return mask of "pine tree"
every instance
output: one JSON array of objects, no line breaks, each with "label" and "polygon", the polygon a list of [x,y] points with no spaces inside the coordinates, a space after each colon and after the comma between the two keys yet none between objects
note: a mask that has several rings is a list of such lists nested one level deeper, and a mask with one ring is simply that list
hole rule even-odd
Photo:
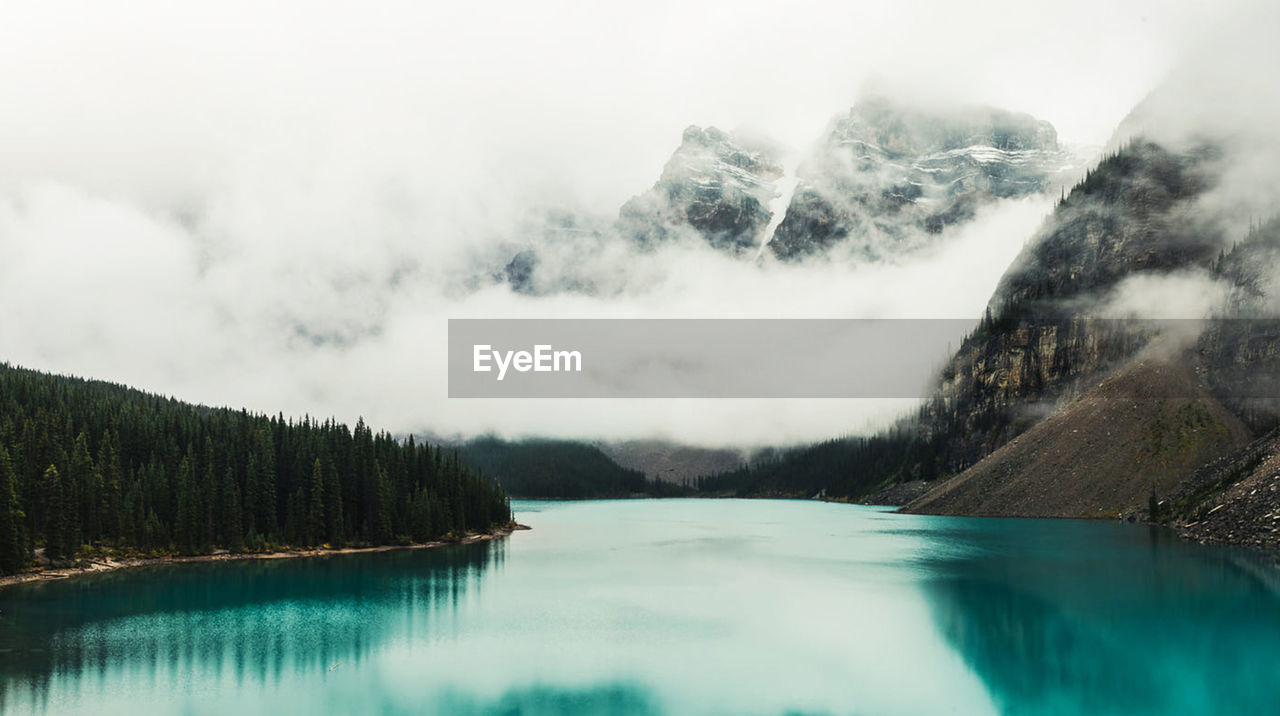
[{"label": "pine tree", "polygon": [[307,516],[306,511],[307,498],[303,489],[300,485],[288,498],[286,509],[285,534],[289,542],[299,545],[307,542],[306,529]]},{"label": "pine tree", "polygon": [[70,556],[74,550],[68,550],[68,546],[71,541],[68,536],[70,518],[63,480],[55,465],[50,464],[46,469],[42,479],[42,484],[48,516],[46,520],[46,555],[51,559],[59,559]]},{"label": "pine tree", "polygon": [[[150,543],[144,536],[144,530],[147,514],[147,509],[142,496],[141,480],[138,479],[130,485],[123,499],[124,509],[121,519],[122,527],[120,534],[121,540],[128,544],[139,546],[145,549],[154,549],[156,545]],[[140,470],[138,476],[143,474]]]},{"label": "pine tree", "polygon": [[244,546],[244,535],[241,518],[242,510],[240,503],[240,494],[237,486],[232,468],[228,467],[221,488],[221,501],[220,514],[218,522],[221,531],[219,539],[222,545],[230,551],[241,551]]},{"label": "pine tree", "polygon": [[314,462],[310,487],[306,540],[308,545],[316,545],[321,543],[325,536],[327,528],[325,516],[324,476],[321,462],[318,457]]},{"label": "pine tree", "polygon": [[206,549],[216,541],[217,535],[215,520],[219,505],[217,494],[218,482],[215,476],[215,453],[211,437],[206,435],[200,461],[201,462],[200,477],[196,485],[200,515],[199,545]]},{"label": "pine tree", "polygon": [[372,537],[374,544],[388,544],[392,541],[393,529],[390,500],[390,483],[386,472],[379,462],[375,461],[375,496],[374,500],[375,510],[375,520]]},{"label": "pine tree", "polygon": [[165,545],[168,540],[165,529],[158,516],[154,510],[149,510],[145,521],[142,528],[142,532],[144,544],[151,549],[156,549]]},{"label": "pine tree", "polygon": [[420,543],[428,541],[433,536],[431,521],[431,512],[430,499],[425,489],[419,489],[412,502],[411,510],[410,534],[413,541]]},{"label": "pine tree", "polygon": [[251,498],[255,511],[254,528],[264,536],[270,538],[278,535],[278,498],[276,479],[274,442],[267,427],[263,425],[255,436],[254,449],[251,456],[251,480],[253,487]]},{"label": "pine tree", "polygon": [[67,555],[75,553],[85,541],[86,535],[85,529],[96,509],[93,486],[93,462],[87,446],[87,439],[83,431],[76,437],[69,461],[68,470],[63,479],[67,513],[66,522]]},{"label": "pine tree", "polygon": [[262,480],[261,473],[256,454],[251,450],[248,455],[247,460],[245,485],[246,507],[246,527],[248,533],[262,535],[267,532],[264,522],[263,511],[259,505],[259,501],[262,490],[261,484]]},{"label": "pine tree", "polygon": [[202,548],[200,537],[202,518],[202,512],[193,474],[192,457],[189,449],[188,456],[181,460],[176,474],[177,504],[176,528],[174,538],[177,549],[183,554],[195,554]]},{"label": "pine tree", "polygon": [[326,541],[335,545],[342,545],[345,541],[345,523],[341,482],[336,468],[331,459],[326,462],[324,491],[325,499],[326,529]]},{"label": "pine tree", "polygon": [[23,514],[19,506],[18,497],[14,488],[15,478],[8,451],[0,443],[0,573],[12,574],[21,570],[28,560],[28,552],[22,532]]},{"label": "pine tree", "polygon": [[112,431],[105,430],[100,444],[97,470],[103,480],[103,494],[100,504],[100,512],[99,523],[106,538],[118,541],[124,536],[124,523],[126,512],[122,492],[123,473],[117,447],[118,439]]}]

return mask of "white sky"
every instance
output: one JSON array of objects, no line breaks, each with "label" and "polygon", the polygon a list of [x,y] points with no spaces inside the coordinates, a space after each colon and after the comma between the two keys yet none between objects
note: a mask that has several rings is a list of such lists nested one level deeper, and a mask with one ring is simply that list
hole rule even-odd
[{"label": "white sky", "polygon": [[848,107],[868,76],[925,96],[994,104],[1048,118],[1068,141],[1100,144],[1196,34],[1228,14],[1231,3],[1091,0],[1067,3],[913,0],[838,2],[534,2],[471,3],[220,2],[216,3],[26,3],[7,8],[0,26],[0,92],[11,110],[0,117],[0,149],[24,172],[70,170],[75,155],[96,157],[98,166],[75,170],[112,183],[129,174],[151,191],[170,183],[181,161],[180,182],[191,182],[233,157],[274,145],[329,141],[375,144],[383,151],[428,147],[471,165],[460,169],[442,162],[423,169],[437,173],[498,171],[572,190],[612,207],[653,181],[685,125],[753,127],[794,145],[813,141],[831,116]]}]

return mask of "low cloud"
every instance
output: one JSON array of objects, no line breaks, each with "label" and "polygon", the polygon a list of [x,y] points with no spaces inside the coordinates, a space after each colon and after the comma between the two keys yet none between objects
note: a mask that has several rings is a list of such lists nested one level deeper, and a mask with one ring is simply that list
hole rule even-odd
[{"label": "low cloud", "polygon": [[1102,300],[1097,315],[1111,319],[1196,320],[1223,315],[1233,294],[1233,286],[1227,281],[1217,278],[1202,270],[1187,270],[1164,274],[1146,273],[1132,275],[1119,282]]},{"label": "low cloud", "polygon": [[670,3],[625,8],[513,3],[500,9],[428,8],[420,4],[220,4],[182,11],[166,2],[107,9],[91,3],[49,3],[16,10],[0,30],[1,91],[11,109],[0,120],[0,359],[35,368],[119,381],[193,401],[354,420],[359,415],[392,430],[604,438],[663,436],[703,444],[779,444],[868,430],[910,407],[871,401],[587,401],[447,401],[444,344],[446,320],[458,317],[979,317],[999,276],[1050,208],[1045,198],[1000,202],[905,261],[871,264],[815,261],[789,266],[738,260],[689,241],[647,254],[608,242],[549,249],[548,264],[575,267],[610,287],[598,295],[520,296],[476,269],[528,239],[530,212],[551,205],[609,224],[623,200],[650,187],[686,125],[749,126],[798,148],[807,144],[873,71],[902,92],[1006,107],[1046,118],[1070,141],[1097,142],[1163,70],[1207,9],[1154,13],[1098,1],[1061,13],[1037,15],[1018,3],[986,0],[978,10],[922,2],[833,5]]},{"label": "low cloud", "polygon": [[[301,254],[249,250],[230,241],[221,243],[180,222],[63,187],[46,185],[21,192],[0,206],[0,250],[13,259],[0,266],[0,302],[16,308],[0,328],[6,359],[20,364],[116,380],[206,403],[248,406],[260,411],[366,418],[379,425],[451,435],[481,433],[596,438],[668,437],[707,445],[750,445],[787,443],[872,428],[910,407],[910,401],[727,401],[493,401],[447,400],[445,330],[448,318],[828,317],[963,318],[978,315],[1000,272],[1047,213],[1045,197],[998,203],[909,262],[857,265],[829,262],[757,265],[689,242],[652,252],[633,252],[623,262],[633,280],[622,291],[600,296],[566,294],[531,298],[496,282],[471,291],[429,276],[467,270],[468,262],[421,267],[422,255],[396,262],[393,250],[368,254],[338,242],[324,242]],[[962,336],[939,336],[938,361]]]}]

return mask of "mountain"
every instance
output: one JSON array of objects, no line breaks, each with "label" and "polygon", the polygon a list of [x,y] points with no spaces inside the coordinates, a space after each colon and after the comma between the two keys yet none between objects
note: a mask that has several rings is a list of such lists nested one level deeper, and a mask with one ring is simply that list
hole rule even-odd
[{"label": "mountain", "polygon": [[1174,271],[1193,269],[1207,272],[1226,240],[1216,225],[1197,219],[1196,201],[1213,183],[1213,150],[1204,146],[1178,153],[1151,142],[1136,140],[1100,162],[1062,201],[999,282],[982,322],[943,369],[938,389],[926,409],[923,430],[948,442],[941,467],[946,473],[963,470],[1039,421],[1045,414],[1136,355],[1150,337],[1150,327],[1140,322],[1099,318],[1121,282],[1140,276],[1163,277]]},{"label": "mountain", "polygon": [[1021,434],[1137,356],[1152,336],[1150,326],[1141,322],[1111,320],[1098,313],[1118,286],[1133,276],[1162,277],[1175,270],[1198,269],[1207,275],[1227,241],[1213,223],[1194,221],[1196,201],[1213,185],[1214,152],[1202,147],[1180,153],[1146,141],[1133,141],[1102,160],[1058,205],[1003,276],[984,316],[940,372],[934,392],[917,413],[891,429],[873,436],[829,441],[808,448],[790,451],[783,458],[736,473],[719,475],[711,484],[745,494],[815,494],[825,490],[829,496],[856,498],[898,483],[958,474]]},{"label": "mountain", "polygon": [[683,133],[682,141],[653,187],[622,205],[616,227],[619,233],[642,247],[649,248],[687,236],[696,236],[714,248],[735,254],[752,254],[764,240],[763,232],[772,217],[769,204],[777,193],[776,182],[784,173],[777,148],[765,142],[754,141],[729,134],[713,127],[690,126]]},{"label": "mountain", "polygon": [[1221,152],[1213,143],[1204,143],[1177,150],[1137,137],[1098,163],[1056,208],[1050,224],[1030,241],[1002,278],[993,296],[991,310],[998,315],[1016,314],[1037,302],[1057,301],[1059,307],[1079,314],[1086,307],[1064,304],[1063,299],[1110,289],[1120,280],[1142,272],[1162,273],[1193,266],[1207,268],[1227,241],[1220,228],[1194,204],[1215,184]]},{"label": "mountain", "polygon": [[[907,504],[907,512],[1039,516],[1139,516],[1154,521],[1172,521],[1196,539],[1262,546],[1280,545],[1272,535],[1277,498],[1267,466],[1279,448],[1273,435],[1280,419],[1280,277],[1280,220],[1253,222],[1242,240],[1231,243],[1230,216],[1222,213],[1223,151],[1200,138],[1175,152],[1149,141],[1133,141],[1108,158],[1059,206],[1047,232],[1034,239],[1002,279],[981,326],[952,361],[921,425],[948,445],[943,464],[959,474]],[[1114,307],[1125,284],[1193,276],[1192,290],[1226,295],[1202,309],[1207,320],[1188,323],[1090,319],[1088,314]],[[1154,360],[1150,352],[1159,344],[1178,346],[1176,359]],[[1253,434],[1271,432],[1271,438],[1246,446]]]},{"label": "mountain", "polygon": [[874,259],[903,253],[922,246],[947,227],[973,218],[978,208],[997,199],[1017,198],[1047,190],[1058,173],[1071,165],[1069,155],[1060,148],[1053,126],[1028,115],[982,107],[927,109],[870,95],[857,103],[846,115],[835,120],[823,140],[800,168],[798,182],[788,208],[768,246],[774,255],[783,260],[794,260],[839,249],[856,257]]},{"label": "mountain", "polygon": [[663,440],[632,440],[600,443],[597,447],[621,466],[642,472],[659,480],[680,484],[700,476],[735,469],[744,463],[746,457],[740,450],[702,448],[675,443]]},{"label": "mountain", "polygon": [[493,437],[482,437],[465,442],[460,449],[461,460],[471,467],[495,478],[509,494],[524,498],[582,499],[591,498],[677,495],[683,492],[682,488],[656,480],[647,480],[644,472],[625,468],[617,464],[598,448],[581,442],[545,439],[508,441]]},{"label": "mountain", "polygon": [[555,208],[530,212],[514,235],[476,258],[486,274],[477,283],[493,282],[508,285],[514,292],[529,295],[576,293],[598,296],[614,295],[645,279],[635,274],[637,254],[648,254],[671,245],[705,245],[733,256],[755,257],[772,218],[782,170],[779,148],[768,141],[735,135],[712,127],[689,126],[654,186],[624,203],[614,220]]},{"label": "mountain", "polygon": [[767,243],[773,256],[788,262],[819,255],[858,260],[877,260],[900,256],[930,244],[946,229],[973,219],[980,208],[1002,199],[1015,199],[1049,190],[1076,162],[1059,144],[1053,126],[1025,114],[984,107],[924,108],[871,95],[836,119],[796,170],[788,170],[784,148],[769,139],[707,127],[689,126],[653,186],[623,203],[613,223],[555,208],[533,213],[516,234],[481,258],[488,281],[508,284],[514,292],[535,295],[562,293],[608,294],[623,290],[634,278],[627,271],[637,252],[648,253],[673,245],[705,245],[732,256],[754,260]]},{"label": "mountain", "polygon": [[[471,288],[487,283],[507,284],[513,292],[530,296],[561,294],[607,295],[625,284],[625,263],[610,253],[610,248],[617,254],[616,239],[607,219],[560,208],[542,208],[528,212],[514,234],[475,258],[487,274]],[[582,262],[584,256],[599,257],[599,262]]]},{"label": "mountain", "polygon": [[1164,498],[1182,489],[1199,466],[1242,448],[1252,439],[1249,429],[1211,394],[1185,354],[1170,356],[1154,353],[1130,363],[1057,412],[932,491],[906,505],[903,511],[933,514],[1041,517],[1115,517],[1144,510],[1153,494]]},{"label": "mountain", "polygon": [[[982,325],[951,362],[923,424],[949,444],[944,465],[960,473],[907,505],[907,511],[932,513],[1067,516],[1140,515],[1156,521],[1175,520],[1189,534],[1207,540],[1268,545],[1275,500],[1268,477],[1255,469],[1270,459],[1273,444],[1243,447],[1253,434],[1274,430],[1280,422],[1280,329],[1276,259],[1280,254],[1280,221],[1250,222],[1249,232],[1234,244],[1218,191],[1226,165],[1221,147],[1200,138],[1174,151],[1150,141],[1134,140],[1099,165],[1058,208],[1048,230],[1033,240],[1000,282]],[[1179,324],[1089,319],[1088,314],[1113,307],[1127,282],[1194,276],[1193,290],[1221,291],[1230,298],[1216,305],[1203,323]],[[1149,358],[1153,340],[1182,344],[1177,360],[1162,364]]]},{"label": "mountain", "polygon": [[832,439],[815,444],[776,450],[768,450],[753,458],[751,462],[736,469],[702,476],[697,482],[698,489],[708,494],[744,497],[774,497],[805,498],[820,496],[835,499],[855,498],[890,488],[900,483],[917,480],[927,482],[938,476],[929,470],[935,463],[936,445],[920,439],[915,424],[905,422],[875,435]]},{"label": "mountain", "polygon": [[[1276,283],[1266,260],[1279,245],[1280,228],[1264,222],[1232,246],[1230,225],[1208,207],[1220,180],[1222,151],[1203,140],[1174,148],[1137,138],[1120,145],[1063,198],[1000,281],[983,318],[941,371],[935,391],[916,415],[877,435],[834,440],[787,452],[778,459],[702,480],[703,487],[747,495],[816,495],[856,499],[872,493],[909,500],[913,511],[952,514],[1035,514],[1043,516],[1134,515],[1156,489],[1162,499],[1182,489],[1199,466],[1236,449],[1278,421],[1275,399],[1280,385],[1280,324],[1243,318],[1241,306],[1266,307],[1259,288]],[[1159,282],[1190,276],[1195,288],[1234,290],[1239,297],[1229,319],[1189,325],[1132,319],[1124,300],[1134,282]],[[1152,358],[1152,340],[1162,341],[1179,360],[1161,362]],[[1259,375],[1277,376],[1272,384],[1259,384]],[[1144,391],[1149,397],[1136,401],[1122,398]]]},{"label": "mountain", "polygon": [[1273,313],[1280,295],[1280,287],[1274,267],[1280,266],[1280,218],[1273,218],[1256,224],[1251,223],[1249,231],[1241,241],[1232,245],[1230,249],[1221,251],[1213,267],[1215,272],[1237,287],[1240,291],[1235,298],[1237,313]]}]

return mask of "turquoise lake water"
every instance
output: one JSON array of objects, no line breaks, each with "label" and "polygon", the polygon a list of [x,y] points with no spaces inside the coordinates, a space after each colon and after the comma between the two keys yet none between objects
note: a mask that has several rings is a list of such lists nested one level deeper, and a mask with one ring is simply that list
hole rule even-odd
[{"label": "turquoise lake water", "polygon": [[897,515],[875,508],[807,502],[718,500],[515,502],[518,520],[535,528],[498,542],[431,550],[138,569],[0,590],[0,696],[3,713],[432,714],[1133,714],[1280,714],[1280,571],[1252,553],[1183,543],[1165,532],[1140,526],[1070,521],[964,519]]}]

